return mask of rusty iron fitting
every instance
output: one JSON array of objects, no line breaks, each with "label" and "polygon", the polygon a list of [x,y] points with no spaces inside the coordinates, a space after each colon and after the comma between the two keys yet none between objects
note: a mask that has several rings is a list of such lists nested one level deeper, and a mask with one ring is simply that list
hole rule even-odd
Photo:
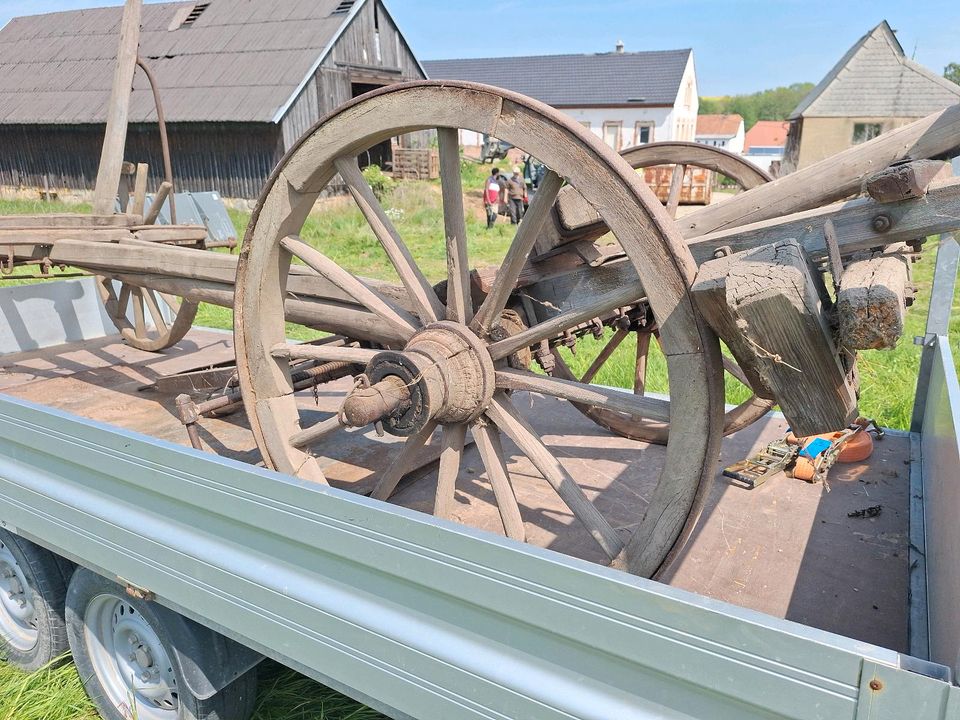
[{"label": "rusty iron fitting", "polygon": [[892,226],[892,220],[889,215],[882,213],[877,215],[872,219],[871,224],[874,231],[880,233],[884,233],[890,230]]},{"label": "rusty iron fitting", "polygon": [[410,391],[403,379],[394,375],[389,375],[372,386],[355,388],[344,401],[341,411],[341,418],[345,424],[354,427],[361,427],[378,422],[398,412],[402,413],[411,403]]}]

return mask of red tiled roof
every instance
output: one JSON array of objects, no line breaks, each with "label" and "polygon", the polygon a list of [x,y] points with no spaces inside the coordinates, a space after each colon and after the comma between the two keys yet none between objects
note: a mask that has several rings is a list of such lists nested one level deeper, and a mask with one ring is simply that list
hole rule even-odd
[{"label": "red tiled roof", "polygon": [[716,114],[712,115],[699,115],[697,121],[696,136],[711,136],[732,137],[736,135],[743,119],[739,114]]},{"label": "red tiled roof", "polygon": [[768,121],[760,120],[745,134],[745,143],[744,150],[746,151],[754,146],[765,147],[781,147],[785,146],[789,126],[789,122],[781,121]]}]

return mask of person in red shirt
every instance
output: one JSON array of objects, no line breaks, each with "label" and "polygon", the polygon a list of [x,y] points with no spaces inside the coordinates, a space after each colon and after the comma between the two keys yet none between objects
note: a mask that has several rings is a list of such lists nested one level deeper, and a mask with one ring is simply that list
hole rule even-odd
[{"label": "person in red shirt", "polygon": [[499,168],[494,167],[491,171],[491,175],[485,181],[483,192],[483,198],[487,219],[487,230],[493,227],[496,220],[503,191]]}]

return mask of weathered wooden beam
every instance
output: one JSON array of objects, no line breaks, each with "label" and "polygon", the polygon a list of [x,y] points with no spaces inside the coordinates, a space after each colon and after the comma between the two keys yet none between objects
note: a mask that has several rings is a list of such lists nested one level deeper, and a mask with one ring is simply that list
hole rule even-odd
[{"label": "weathered wooden beam", "polygon": [[74,213],[67,214],[49,214],[0,216],[0,229],[11,229],[20,230],[29,228],[36,229],[86,228],[117,227],[127,227],[142,224],[142,218],[136,215],[107,214],[103,215]]},{"label": "weathered wooden beam", "polygon": [[702,315],[729,347],[756,394],[776,401],[796,434],[804,436],[843,429],[857,416],[856,388],[839,359],[820,300],[819,276],[812,274],[801,246],[795,241],[787,240],[709,262],[701,267],[693,287],[693,297]]},{"label": "weathered wooden beam", "polygon": [[[719,203],[695,210],[676,220],[681,233],[688,240],[714,232],[764,221],[831,203],[859,194],[866,179],[879,171],[904,161],[951,156],[960,148],[960,103],[933,114],[783,177],[759,186]],[[601,237],[606,231],[595,209],[570,190],[561,196],[557,213],[557,232],[562,238],[552,240],[553,245],[538,243],[538,252],[545,253],[555,246],[576,240]]]},{"label": "weathered wooden beam", "polygon": [[864,191],[877,202],[885,203],[894,202],[923,196],[932,182],[948,165],[945,161],[922,159],[889,167],[867,178],[864,184]]},{"label": "weathered wooden beam", "polygon": [[715,231],[770,219],[790,213],[821,206],[859,193],[863,182],[871,174],[901,161],[948,156],[960,147],[960,103],[836,154],[812,165],[719,203],[695,211],[678,220],[681,232],[688,239]]},{"label": "weathered wooden beam", "polygon": [[842,254],[847,255],[879,246],[891,245],[954,230],[960,227],[960,178],[953,178],[930,186],[925,197],[882,204],[870,198],[860,198],[705,235],[692,241],[689,246],[698,264],[712,259],[720,248],[728,248],[734,253],[789,238],[797,238],[808,255],[818,260],[827,256],[824,229],[827,219],[833,220]]},{"label": "weathered wooden beam", "polygon": [[120,38],[111,93],[107,109],[106,128],[94,194],[94,214],[107,214],[113,211],[122,167],[128,121],[130,97],[138,51],[142,0],[126,0],[121,23]]},{"label": "weathered wooden beam", "polygon": [[910,259],[906,245],[890,247],[885,251],[858,255],[845,267],[838,292],[835,311],[840,344],[846,350],[893,349],[903,333],[906,307],[912,302],[912,288],[910,284]]}]

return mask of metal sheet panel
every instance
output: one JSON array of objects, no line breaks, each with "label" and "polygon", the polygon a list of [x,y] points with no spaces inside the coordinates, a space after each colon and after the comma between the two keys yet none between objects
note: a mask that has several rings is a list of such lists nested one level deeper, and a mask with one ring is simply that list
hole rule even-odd
[{"label": "metal sheet panel", "polygon": [[930,659],[951,667],[955,674],[960,672],[960,614],[957,610],[960,602],[960,556],[956,553],[960,545],[960,454],[960,388],[948,339],[938,335],[926,397],[922,436],[922,451],[926,541],[926,550]]},{"label": "metal sheet panel", "polygon": [[[956,707],[958,688],[903,669],[906,659],[897,653],[783,621],[407,510],[169,444],[0,396],[0,523],[100,570],[156,592],[163,602],[397,717],[455,720],[460,718],[638,720],[647,718],[762,719],[780,718],[900,720],[909,707],[911,720],[945,720],[947,706]],[[881,672],[890,693],[864,689]]]}]

